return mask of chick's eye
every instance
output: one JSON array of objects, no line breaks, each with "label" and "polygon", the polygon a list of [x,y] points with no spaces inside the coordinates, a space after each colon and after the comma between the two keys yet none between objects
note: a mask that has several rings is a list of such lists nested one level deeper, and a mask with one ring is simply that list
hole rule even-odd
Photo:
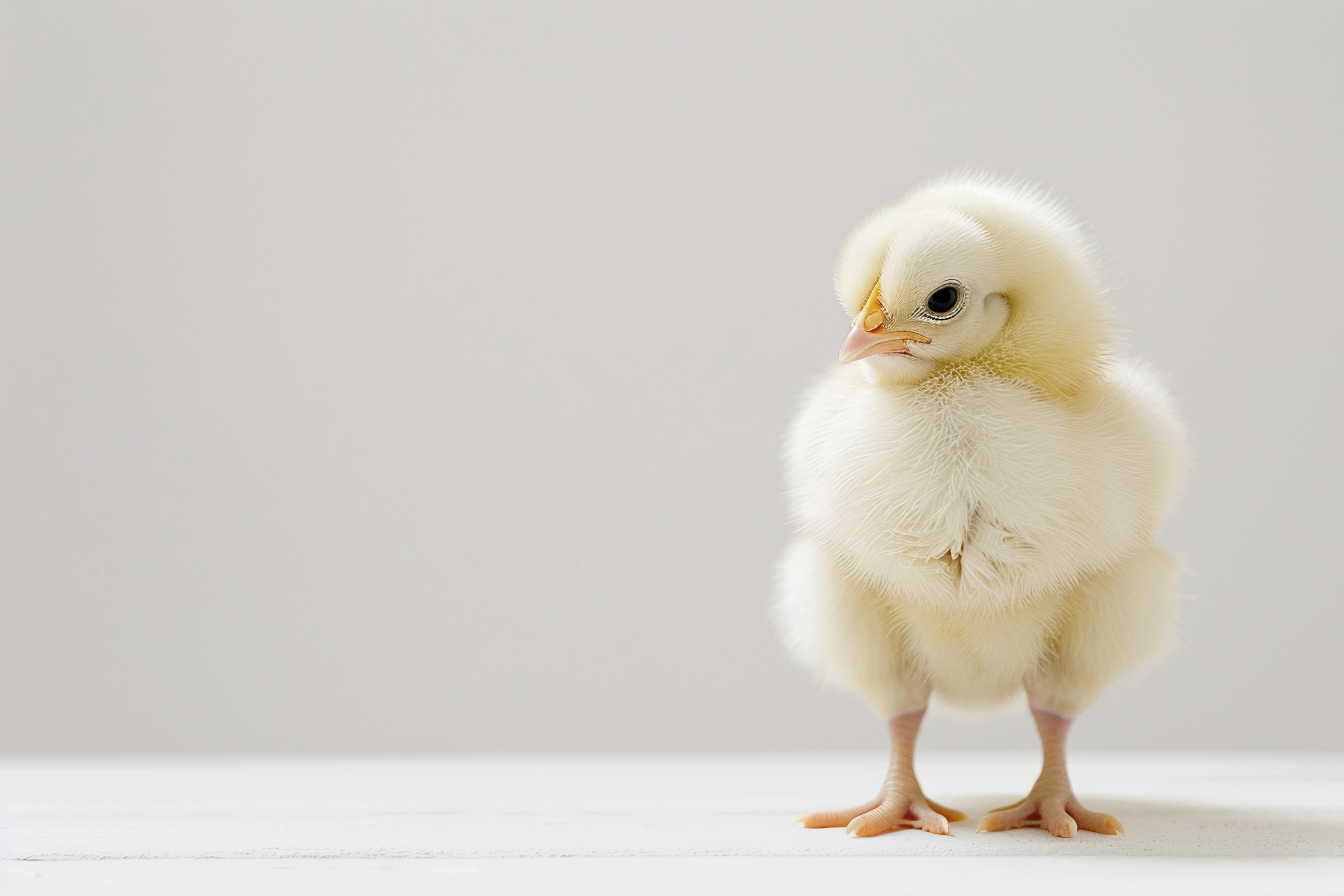
[{"label": "chick's eye", "polygon": [[929,311],[937,315],[945,314],[951,311],[957,306],[960,296],[960,291],[956,286],[948,285],[937,290],[928,297],[926,304]]}]

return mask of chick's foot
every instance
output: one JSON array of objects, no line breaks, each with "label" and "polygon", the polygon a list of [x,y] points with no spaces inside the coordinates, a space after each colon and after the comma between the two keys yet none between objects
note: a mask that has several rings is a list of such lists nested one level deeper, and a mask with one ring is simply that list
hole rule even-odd
[{"label": "chick's foot", "polygon": [[1088,810],[1079,803],[1072,790],[1065,757],[1065,743],[1071,719],[1033,707],[1032,712],[1042,742],[1043,762],[1041,773],[1027,797],[1015,804],[990,811],[978,828],[978,832],[991,832],[1027,827],[1039,827],[1060,838],[1072,838],[1079,829],[1105,834],[1124,834],[1123,826],[1112,816]]},{"label": "chick's foot", "polygon": [[797,823],[807,828],[845,827],[849,836],[866,837],[903,829],[915,829],[937,834],[948,834],[950,822],[964,821],[968,817],[963,813],[926,799],[916,784],[913,788],[886,786],[880,796],[864,804],[846,810],[811,813],[800,818]]},{"label": "chick's foot", "polygon": [[1067,782],[1055,783],[1038,781],[1027,797],[1015,804],[990,811],[979,825],[978,832],[992,832],[1027,827],[1039,827],[1060,838],[1072,838],[1079,829],[1105,834],[1125,833],[1123,827],[1117,819],[1107,814],[1091,811],[1078,802]]},{"label": "chick's foot", "polygon": [[913,750],[924,711],[920,709],[891,717],[888,722],[892,750],[888,774],[879,795],[869,802],[846,810],[812,813],[799,818],[796,823],[809,828],[846,827],[849,836],[866,837],[906,828],[917,829],[939,834],[950,834],[949,823],[967,820],[966,814],[930,801],[924,796],[913,770]]}]

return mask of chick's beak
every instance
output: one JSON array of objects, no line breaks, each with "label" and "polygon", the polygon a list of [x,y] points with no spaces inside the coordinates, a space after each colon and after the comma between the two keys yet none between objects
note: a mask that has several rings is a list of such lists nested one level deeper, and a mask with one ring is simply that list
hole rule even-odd
[{"label": "chick's beak", "polygon": [[841,363],[848,363],[871,355],[883,353],[907,353],[907,340],[925,344],[930,343],[931,339],[918,333],[910,331],[884,329],[885,318],[884,311],[880,303],[881,289],[880,280],[874,287],[864,307],[856,317],[853,328],[842,345],[839,359]]}]

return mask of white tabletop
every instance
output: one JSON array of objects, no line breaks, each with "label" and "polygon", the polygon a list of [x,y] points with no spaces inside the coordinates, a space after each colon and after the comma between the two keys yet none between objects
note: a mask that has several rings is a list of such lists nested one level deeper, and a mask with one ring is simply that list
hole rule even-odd
[{"label": "white tabletop", "polygon": [[868,839],[846,838],[842,830],[803,830],[790,823],[801,812],[853,804],[871,796],[883,776],[884,756],[864,755],[592,756],[241,760],[8,760],[0,766],[0,893],[504,893],[886,893],[933,885],[939,893],[1145,892],[1220,893],[1294,892],[1344,894],[1344,757],[1314,755],[1077,755],[1072,762],[1075,788],[1088,807],[1119,816],[1129,833],[1123,838],[1082,833],[1068,842],[1034,829],[976,835],[975,824],[987,809],[1022,797],[1035,777],[1036,758],[1028,754],[930,754],[920,758],[919,774],[930,797],[971,814],[948,838],[910,830]]}]

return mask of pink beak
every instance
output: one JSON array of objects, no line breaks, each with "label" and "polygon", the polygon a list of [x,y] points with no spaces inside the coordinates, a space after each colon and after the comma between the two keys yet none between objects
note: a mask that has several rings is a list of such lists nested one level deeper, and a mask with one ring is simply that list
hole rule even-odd
[{"label": "pink beak", "polygon": [[907,341],[912,341],[923,344],[931,343],[931,339],[918,333],[898,330],[885,331],[880,327],[874,331],[865,331],[863,318],[861,315],[842,345],[839,359],[841,363],[848,363],[871,355],[887,353],[909,355]]},{"label": "pink beak", "polygon": [[841,363],[847,363],[876,354],[903,354],[909,356],[907,341],[929,344],[931,339],[916,332],[885,329],[885,316],[881,303],[881,284],[879,279],[873,287],[866,303],[855,319],[853,328],[842,345],[839,359]]}]

